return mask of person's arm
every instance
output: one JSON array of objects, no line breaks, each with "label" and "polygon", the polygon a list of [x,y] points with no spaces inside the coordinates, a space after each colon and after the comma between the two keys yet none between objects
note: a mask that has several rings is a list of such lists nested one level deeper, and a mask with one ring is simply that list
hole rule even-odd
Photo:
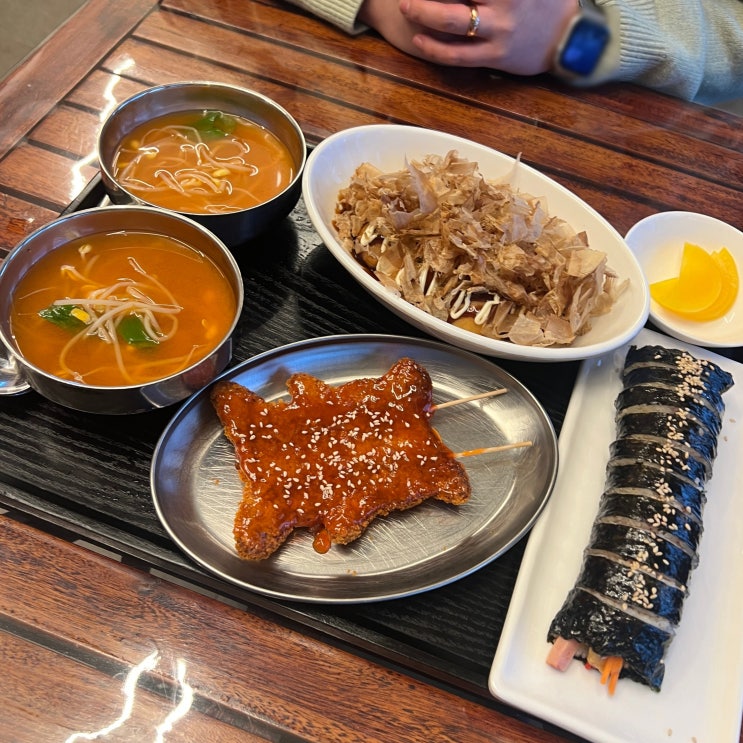
[{"label": "person's arm", "polygon": [[304,9],[338,27],[349,34],[357,34],[369,29],[358,17],[359,12],[364,0],[290,0],[293,4]]},{"label": "person's arm", "polygon": [[[515,74],[530,75],[553,70],[555,52],[578,9],[578,0],[473,0],[469,3],[455,0],[290,0],[352,34],[371,26],[396,48],[438,64],[466,67],[484,67]],[[604,11],[612,38],[594,74],[575,82],[589,86],[611,80],[630,81],[689,100],[711,103],[743,96],[743,0],[593,0]],[[480,20],[474,36],[468,36],[473,5]]]},{"label": "person's arm", "polygon": [[620,13],[620,59],[616,79],[635,82],[679,97],[704,103],[711,103],[743,96],[743,2],[738,0],[597,0],[598,4]]},{"label": "person's arm", "polygon": [[410,55],[421,56],[412,40],[415,35],[424,31],[421,27],[409,21],[400,11],[400,0],[288,0],[293,4],[334,25],[347,33],[355,35],[372,28],[385,38],[387,42]]}]

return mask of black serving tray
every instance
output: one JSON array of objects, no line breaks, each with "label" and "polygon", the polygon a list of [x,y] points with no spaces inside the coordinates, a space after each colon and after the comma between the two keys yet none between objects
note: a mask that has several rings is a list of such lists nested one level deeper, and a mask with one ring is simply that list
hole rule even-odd
[{"label": "black serving tray", "polygon": [[[0,401],[0,501],[13,517],[37,522],[46,530],[115,554],[123,561],[229,600],[255,612],[262,613],[409,673],[422,675],[457,693],[478,697],[482,703],[501,707],[488,693],[487,679],[521,561],[526,539],[480,570],[452,584],[415,596],[372,603],[333,605],[280,601],[228,584],[197,566],[176,547],[160,524],[150,494],[150,466],[154,448],[175,407],[131,416],[104,416],[81,413],[58,406],[33,392]],[[423,334],[384,308],[358,286],[324,247],[312,226],[301,199],[290,216],[265,235],[233,250],[245,278],[245,306],[236,334],[233,365],[272,348],[314,337],[350,333],[386,333],[419,337]],[[527,386],[544,406],[558,434],[575,379],[578,363],[540,364],[492,360]],[[106,196],[99,177],[94,178],[64,213],[100,205]]]}]

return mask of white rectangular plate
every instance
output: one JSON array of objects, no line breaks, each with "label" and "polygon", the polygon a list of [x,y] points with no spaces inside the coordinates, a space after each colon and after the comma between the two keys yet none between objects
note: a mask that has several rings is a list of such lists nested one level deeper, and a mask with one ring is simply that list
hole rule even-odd
[{"label": "white rectangular plate", "polygon": [[726,409],[713,476],[709,482],[699,565],[691,575],[689,593],[678,632],[666,654],[666,673],[660,693],[627,679],[620,680],[613,698],[599,680],[599,674],[575,660],[564,674],[548,666],[545,662],[550,646],[546,639],[549,625],[575,581],[603,488],[610,443],[615,435],[614,400],[621,387],[619,374],[626,347],[604,357],[583,361],[559,438],[560,467],[553,495],[531,533],[489,677],[490,693],[502,700],[596,743],[691,743],[733,743],[739,740],[743,702],[743,407],[743,365],[645,329],[632,341],[636,345],[654,344],[689,350],[696,355],[710,359],[734,375],[735,385],[725,396]]}]

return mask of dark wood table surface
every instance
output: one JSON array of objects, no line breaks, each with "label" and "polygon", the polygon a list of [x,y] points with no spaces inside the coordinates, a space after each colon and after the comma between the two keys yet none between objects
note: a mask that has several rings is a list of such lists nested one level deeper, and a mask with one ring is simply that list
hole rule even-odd
[{"label": "dark wood table surface", "polygon": [[[158,728],[167,741],[452,741],[574,741],[571,735],[493,699],[487,681],[526,539],[478,572],[443,588],[394,601],[337,605],[282,601],[237,588],[194,565],[171,541],[158,520],[150,495],[149,468],[156,442],[175,410],[114,417],[75,413],[32,393],[0,400],[0,668],[0,740],[12,743],[63,741],[112,726],[104,740],[155,741]],[[250,0],[91,0],[0,85],[0,251],[5,254],[25,236],[65,211],[101,203],[94,146],[101,121],[116,103],[150,85],[189,79],[215,80],[252,88],[273,98],[294,114],[311,145],[341,129],[367,123],[408,123],[459,134],[515,156],[571,189],[605,216],[621,233],[650,213],[672,209],[704,212],[743,229],[743,120],[731,114],[687,103],[624,84],[577,91],[545,78],[521,80],[477,70],[441,69],[401,54],[372,33],[352,38],[286,4]],[[335,334],[386,333],[421,335],[359,290],[321,244],[300,202],[290,217],[269,234],[236,250],[245,279],[246,306],[236,340],[234,364],[286,343]],[[534,364],[497,362],[531,389],[559,430],[579,364]],[[742,361],[740,348],[727,354]]]}]

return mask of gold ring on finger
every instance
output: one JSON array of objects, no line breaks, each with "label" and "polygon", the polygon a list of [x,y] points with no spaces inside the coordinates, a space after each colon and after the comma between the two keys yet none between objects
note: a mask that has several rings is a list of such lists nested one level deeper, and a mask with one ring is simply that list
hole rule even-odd
[{"label": "gold ring on finger", "polygon": [[470,18],[468,27],[466,33],[466,37],[475,37],[477,33],[480,23],[480,18],[478,8],[474,5],[470,5]]}]

